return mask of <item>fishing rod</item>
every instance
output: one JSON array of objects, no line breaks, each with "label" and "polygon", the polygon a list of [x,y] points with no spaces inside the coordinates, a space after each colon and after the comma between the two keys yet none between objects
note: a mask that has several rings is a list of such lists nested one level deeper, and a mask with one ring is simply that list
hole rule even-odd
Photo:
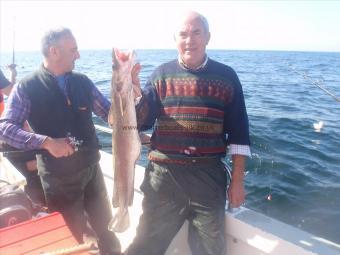
[{"label": "fishing rod", "polygon": [[[0,149],[0,153],[2,153],[4,157],[8,157],[21,156],[27,154],[43,154],[47,153],[49,154],[48,150],[43,149],[27,150],[19,150],[14,148],[10,148],[6,147],[8,148],[2,148]],[[75,147],[75,151],[78,152],[84,152],[88,151],[99,150],[103,148],[104,147],[100,145],[98,146],[91,147],[87,146],[81,146]]]},{"label": "fishing rod", "polygon": [[13,19],[13,34],[12,49],[12,65],[15,65],[15,16]]},{"label": "fishing rod", "polygon": [[336,96],[336,95],[325,88],[324,89],[324,84],[319,80],[315,80],[313,79],[304,72],[296,70],[296,68],[294,68],[288,63],[286,63],[289,69],[290,69],[295,73],[300,75],[301,76],[306,80],[310,82],[317,87],[323,91],[334,99],[338,102],[340,102],[340,98]]},{"label": "fishing rod", "polygon": [[112,129],[107,127],[102,126],[95,124],[94,125],[96,129],[105,133],[112,134]]},{"label": "fishing rod", "polygon": [[[48,150],[44,149],[26,150],[21,150],[9,145],[9,144],[2,142],[0,144],[0,152],[2,152],[4,157],[20,155],[27,154],[31,155],[47,153],[49,154]],[[76,140],[76,138],[68,135],[69,143],[72,147],[73,146],[75,152],[82,151],[90,151],[102,149],[102,145],[92,146],[84,146],[82,140]]]},{"label": "fishing rod", "polygon": [[[3,143],[4,144],[0,144],[0,153],[4,153],[3,154],[4,157],[20,155],[27,154],[37,154],[48,153],[48,151],[44,149],[28,150],[20,150],[8,145]],[[75,147],[75,151],[90,151],[103,149],[113,147],[110,145],[100,145],[92,147],[93,146],[86,146],[82,145],[82,141],[75,140],[73,137],[69,137],[71,140],[71,144]],[[150,135],[148,134],[140,133],[141,140],[142,140],[141,144],[145,146],[149,146],[150,144]],[[110,128],[94,124],[95,128],[100,131],[107,133],[112,134],[112,129]]]}]

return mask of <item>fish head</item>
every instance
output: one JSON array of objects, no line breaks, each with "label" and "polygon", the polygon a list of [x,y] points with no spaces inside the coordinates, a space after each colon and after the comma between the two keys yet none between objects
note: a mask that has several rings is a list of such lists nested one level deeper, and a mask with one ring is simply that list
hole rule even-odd
[{"label": "fish head", "polygon": [[134,50],[130,50],[126,52],[124,52],[116,48],[113,49],[112,58],[112,72],[113,70],[112,79],[112,89],[118,92],[120,92],[127,91],[132,89],[132,80],[131,73],[133,68],[138,62],[136,54]]}]

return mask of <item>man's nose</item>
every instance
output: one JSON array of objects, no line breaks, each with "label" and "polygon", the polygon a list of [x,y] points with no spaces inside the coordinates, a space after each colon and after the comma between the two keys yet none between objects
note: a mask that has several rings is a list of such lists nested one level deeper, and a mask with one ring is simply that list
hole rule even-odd
[{"label": "man's nose", "polygon": [[189,43],[193,41],[193,39],[192,35],[188,35],[186,38],[186,43]]},{"label": "man's nose", "polygon": [[75,59],[79,59],[80,58],[80,54],[79,51],[77,51],[75,57]]}]

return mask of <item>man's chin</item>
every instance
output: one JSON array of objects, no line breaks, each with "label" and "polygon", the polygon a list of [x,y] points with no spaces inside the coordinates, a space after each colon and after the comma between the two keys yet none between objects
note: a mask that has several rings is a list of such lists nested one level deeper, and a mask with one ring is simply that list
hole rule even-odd
[{"label": "man's chin", "polygon": [[71,72],[73,69],[74,71],[75,65],[72,65],[69,69],[68,72]]},{"label": "man's chin", "polygon": [[189,67],[191,67],[195,65],[195,60],[194,59],[189,57],[190,58],[186,57],[188,58],[183,58],[183,60],[186,66],[187,65]]}]

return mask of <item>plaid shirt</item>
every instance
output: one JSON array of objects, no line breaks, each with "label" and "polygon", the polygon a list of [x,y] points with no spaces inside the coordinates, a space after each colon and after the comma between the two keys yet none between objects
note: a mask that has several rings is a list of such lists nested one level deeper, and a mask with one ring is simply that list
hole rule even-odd
[{"label": "plaid shirt", "polygon": [[[22,127],[29,116],[31,108],[31,103],[28,97],[24,92],[20,83],[15,85],[12,92],[9,97],[7,103],[6,108],[0,120],[0,139],[12,146],[19,149],[28,150],[40,149],[47,136],[25,131]],[[92,82],[93,108],[93,112],[107,122],[108,113],[109,113],[110,104],[109,100],[104,97]],[[59,86],[65,95],[65,79],[60,79],[60,77],[55,77]]]}]

